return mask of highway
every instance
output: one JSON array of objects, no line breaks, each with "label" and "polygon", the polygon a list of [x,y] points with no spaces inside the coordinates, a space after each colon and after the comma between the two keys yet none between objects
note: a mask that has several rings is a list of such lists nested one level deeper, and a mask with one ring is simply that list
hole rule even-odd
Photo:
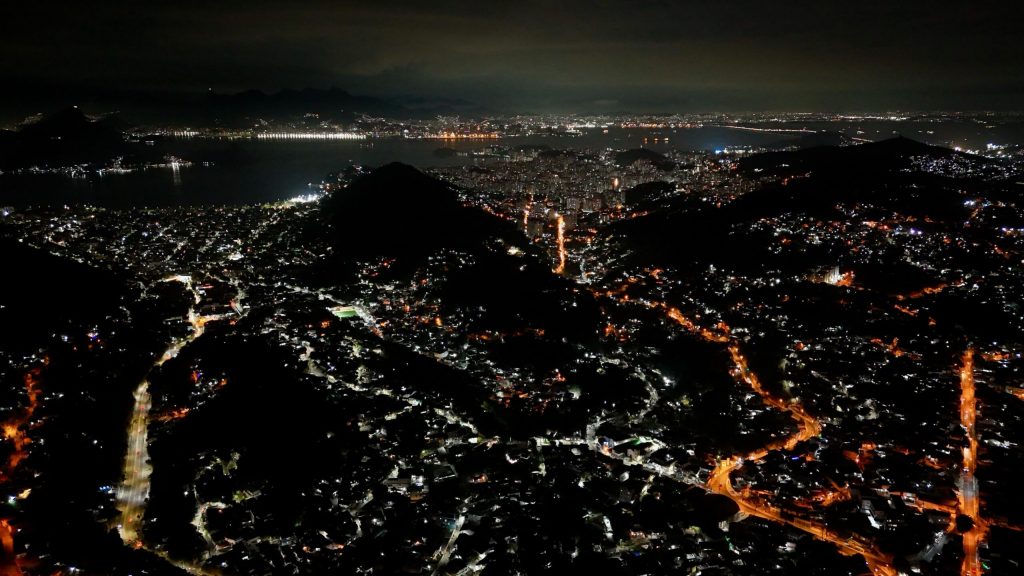
[{"label": "highway", "polygon": [[148,390],[149,384],[148,380],[143,380],[134,391],[135,404],[128,430],[128,442],[124,467],[124,480],[117,492],[117,507],[120,513],[119,533],[123,542],[134,547],[142,547],[140,532],[141,523],[149,493],[149,480],[152,470],[148,460],[148,428],[151,397]]},{"label": "highway", "polygon": [[566,252],[564,235],[566,227],[564,217],[558,214],[557,219],[557,229],[556,244],[559,261],[558,265],[554,270],[555,273],[560,275],[564,273],[565,269],[567,256]]},{"label": "highway", "polygon": [[960,417],[961,425],[967,435],[968,445],[963,448],[963,462],[959,481],[958,504],[960,514],[969,517],[973,523],[972,528],[963,534],[963,559],[961,569],[961,576],[977,576],[983,573],[978,549],[988,529],[985,521],[981,518],[977,480],[975,476],[978,442],[975,424],[977,411],[975,391],[974,368],[974,351],[969,347],[962,356],[962,362],[960,370],[961,397],[960,406]]}]

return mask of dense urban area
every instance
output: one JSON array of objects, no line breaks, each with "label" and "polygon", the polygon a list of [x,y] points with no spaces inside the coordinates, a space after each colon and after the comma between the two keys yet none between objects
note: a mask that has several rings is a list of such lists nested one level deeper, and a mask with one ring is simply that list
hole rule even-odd
[{"label": "dense urban area", "polygon": [[[440,574],[968,575],[1020,573],[1024,504],[1015,496],[1024,401],[1024,151],[1013,144],[958,151],[906,138],[794,129],[792,123],[852,121],[827,115],[448,118],[400,122],[364,116],[336,125],[312,117],[241,130],[173,128],[128,137],[144,144],[147,138],[438,139],[438,156],[468,153],[444,147],[445,140],[472,139],[476,161],[422,170],[403,164],[338,166],[305,196],[273,203],[122,210],[82,205],[0,208],[0,233],[8,297],[0,303],[0,414],[5,414],[0,445],[0,574]],[[682,129],[708,124],[793,137],[785,145],[711,150],[576,147],[571,138],[578,130]],[[77,175],[105,170],[176,167],[189,160],[161,156],[130,165],[112,157],[71,165],[25,165],[13,170]],[[508,137],[544,135],[536,145],[506,144]]]}]

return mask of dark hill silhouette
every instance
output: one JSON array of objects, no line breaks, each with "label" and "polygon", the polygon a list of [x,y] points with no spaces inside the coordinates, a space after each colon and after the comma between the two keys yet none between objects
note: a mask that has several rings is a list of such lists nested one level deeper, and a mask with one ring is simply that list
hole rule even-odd
[{"label": "dark hill silhouette", "polygon": [[[684,210],[669,208],[611,226],[608,233],[615,250],[633,252],[630,261],[667,265],[698,272],[710,264],[743,272],[778,271],[799,276],[816,267],[836,265],[849,255],[849,247],[835,239],[826,239],[819,244],[803,247],[800,252],[778,250],[780,239],[770,227],[754,226],[760,220],[773,217],[802,218],[842,222],[850,219],[851,207],[857,206],[857,226],[862,220],[883,219],[895,213],[916,218],[933,230],[962,226],[971,209],[964,206],[964,190],[990,193],[992,184],[951,179],[922,172],[902,170],[910,157],[925,154],[935,157],[947,157],[957,152],[900,138],[855,146],[822,148],[757,155],[741,162],[741,170],[749,171],[755,166],[793,171],[811,176],[768,184],[722,207],[709,206]],[[883,284],[896,277],[913,278],[911,284],[927,285],[927,279],[914,277],[909,270],[893,269],[866,271],[861,277],[873,277]]]},{"label": "dark hill silhouette", "polygon": [[417,260],[444,248],[473,251],[489,239],[499,238],[517,245],[525,242],[510,224],[475,208],[463,206],[452,186],[430,177],[408,165],[393,162],[357,179],[347,187],[333,193],[323,204],[323,216],[330,229],[330,237],[338,253],[354,257],[386,256]]},{"label": "dark hill silhouette", "polygon": [[266,92],[254,89],[233,93],[187,91],[177,92],[145,91],[112,91],[98,96],[86,104],[93,110],[120,110],[125,117],[138,124],[184,124],[196,127],[220,127],[251,128],[256,119],[292,121],[308,113],[317,114],[309,120],[314,123],[324,120],[348,122],[362,114],[400,119],[421,118],[432,118],[439,114],[485,114],[489,111],[475,104],[459,99],[391,98],[357,95],[337,87],[325,88],[286,89],[276,92]]},{"label": "dark hill silhouette", "polygon": [[548,149],[543,149],[538,152],[538,158],[549,159],[565,158],[568,159],[573,157],[573,151],[562,149],[554,149],[546,148]]},{"label": "dark hill silhouette", "polygon": [[35,122],[23,124],[17,132],[21,139],[26,140],[62,139],[95,142],[111,141],[115,142],[122,140],[122,131],[118,126],[117,121],[111,117],[95,120],[88,117],[77,107],[69,107],[45,116]]},{"label": "dark hill silhouette", "polygon": [[123,279],[112,273],[87,266],[66,258],[62,258],[4,237],[0,237],[0,251],[4,256],[4,266],[13,273],[0,286],[0,322],[5,328],[0,334],[0,345],[6,350],[31,349],[41,347],[57,328],[102,316],[117,305],[118,297],[124,292]]},{"label": "dark hill silhouette", "polygon": [[68,136],[91,131],[93,124],[78,107],[69,107],[47,115],[34,122],[23,124],[20,131],[23,135],[44,137],[59,136]]},{"label": "dark hill silhouette", "polygon": [[664,170],[670,169],[674,166],[673,162],[663,155],[650,149],[642,148],[638,148],[617,152],[614,156],[615,163],[621,167],[626,167],[631,165],[638,161],[643,160],[649,161],[655,166]]},{"label": "dark hill silhouette", "polygon": [[103,162],[114,156],[127,153],[128,147],[115,119],[94,120],[88,117],[77,107],[69,107],[43,117],[35,122],[22,125],[18,131],[5,134],[0,140],[0,167],[13,168],[35,164],[60,165],[93,162]]},{"label": "dark hill silhouette", "polygon": [[640,184],[631,188],[624,190],[624,204],[635,207],[651,205],[655,201],[664,197],[675,191],[675,185],[665,181],[653,181]]},{"label": "dark hill silhouette", "polygon": [[766,146],[764,148],[773,149],[801,149],[826,146],[846,146],[855,143],[851,138],[840,132],[828,130],[814,132],[802,134],[795,139],[782,140]]},{"label": "dark hill silhouette", "polygon": [[404,107],[385,100],[364,96],[357,96],[335,87],[325,90],[309,88],[298,90],[287,89],[268,94],[255,89],[233,94],[207,93],[202,103],[207,115],[211,115],[225,121],[235,122],[248,117],[264,117],[273,118],[311,113],[316,113],[325,118],[337,120],[350,120],[360,113],[384,116],[400,116],[408,113]]},{"label": "dark hill silhouette", "polygon": [[793,176],[810,172],[819,175],[862,178],[899,170],[908,167],[912,157],[923,156],[941,158],[961,154],[952,150],[926,144],[902,137],[853,146],[822,146],[790,151],[768,152],[747,157],[739,161],[739,171],[749,175]]},{"label": "dark hill silhouette", "polygon": [[812,178],[798,178],[764,187],[739,199],[728,208],[731,218],[750,218],[792,212],[802,212],[822,217],[837,217],[837,207],[851,203],[868,202],[910,214],[946,221],[961,218],[965,212],[959,193],[949,186],[947,179],[920,172],[908,173],[911,158],[925,156],[936,159],[958,156],[978,162],[988,162],[984,159],[901,137],[848,147],[824,147],[801,150],[760,154],[740,161],[740,170],[750,175],[758,175],[752,168],[762,168],[761,174],[802,175],[810,174]]},{"label": "dark hill silhouette", "polygon": [[[354,270],[353,263],[363,259],[386,258],[393,261],[385,274],[392,280],[408,280],[420,269],[436,280],[426,288],[440,301],[442,314],[456,314],[466,310],[481,311],[479,319],[468,326],[470,330],[498,330],[510,333],[537,327],[554,339],[564,337],[576,341],[595,337],[599,318],[593,299],[570,282],[552,273],[552,261],[535,247],[510,223],[476,208],[462,205],[454,188],[405,164],[391,163],[361,177],[323,200],[321,215],[310,235],[326,235],[333,246],[333,256],[308,271],[309,281],[319,284],[350,283]],[[468,257],[448,259],[442,264],[430,257],[456,252]],[[514,255],[508,252],[512,245],[520,250]],[[549,346],[543,352],[553,354],[555,349]],[[535,362],[543,364],[540,354]]]}]

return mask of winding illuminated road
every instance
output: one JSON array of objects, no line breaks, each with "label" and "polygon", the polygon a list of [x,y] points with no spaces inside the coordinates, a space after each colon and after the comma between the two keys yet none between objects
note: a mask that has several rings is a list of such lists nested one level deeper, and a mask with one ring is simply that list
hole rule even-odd
[{"label": "winding illuminated road", "polygon": [[[148,450],[148,429],[152,404],[147,375],[136,388],[133,394],[135,402],[127,433],[127,448],[124,461],[123,481],[116,494],[116,506],[120,513],[118,529],[123,542],[132,547],[143,548],[140,530],[150,490],[150,478],[152,471]],[[203,334],[207,322],[222,318],[218,316],[198,316],[194,305],[187,315],[192,329],[185,337],[175,339],[150,368],[150,372],[178,355],[180,351]],[[189,276],[172,276],[161,281],[182,283],[194,295],[195,305],[199,304],[200,298]]]},{"label": "winding illuminated road", "polygon": [[706,487],[709,491],[731,498],[743,513],[794,527],[834,545],[845,555],[861,555],[875,576],[897,576],[897,571],[891,566],[892,558],[877,549],[873,542],[860,536],[842,537],[830,531],[823,525],[812,520],[800,517],[791,512],[784,515],[782,509],[751,495],[748,490],[737,491],[732,484],[731,475],[746,461],[758,461],[771,452],[780,449],[792,450],[800,443],[818,436],[822,429],[821,423],[798,404],[784,401],[771,395],[762,385],[756,374],[751,370],[737,343],[725,333],[729,329],[722,324],[720,333],[701,327],[687,318],[677,309],[668,307],[662,304],[667,316],[690,332],[710,342],[728,343],[728,350],[734,366],[731,372],[734,379],[747,385],[769,406],[787,412],[797,424],[797,430],[794,434],[767,445],[744,456],[735,455],[719,461],[709,477]]},{"label": "winding illuminated road", "polygon": [[[836,546],[843,555],[862,555],[873,574],[880,576],[894,576],[898,573],[892,566],[892,556],[883,553],[868,539],[855,535],[846,539],[829,531],[824,525],[789,513],[784,515],[782,509],[751,495],[749,490],[738,491],[732,486],[731,475],[746,461],[756,461],[765,457],[769,452],[781,449],[792,450],[800,443],[821,434],[821,424],[798,404],[785,402],[773,396],[764,389],[756,374],[750,369],[738,345],[733,341],[728,348],[734,366],[732,375],[747,384],[768,405],[788,413],[797,424],[797,431],[788,437],[765,446],[745,456],[735,456],[719,461],[709,477],[707,487],[710,491],[730,497],[745,514],[793,526]],[[968,444],[963,450],[963,464],[960,477],[958,499],[960,514],[971,518],[972,528],[963,534],[964,557],[961,570],[961,576],[979,576],[983,572],[978,548],[987,533],[988,523],[981,517],[977,481],[975,476],[978,442],[975,425],[977,411],[974,375],[974,350],[969,348],[963,355],[960,373],[961,392],[960,413],[961,424],[968,437]],[[673,308],[666,308],[668,316],[692,333],[712,342],[730,342],[726,336],[699,327]]]},{"label": "winding illuminated road", "polygon": [[[3,438],[13,444],[13,449],[0,473],[0,483],[6,484],[20,464],[28,455],[27,447],[31,440],[28,436],[25,429],[31,420],[38,406],[41,392],[39,385],[40,368],[36,367],[26,372],[23,378],[28,402],[24,409],[2,423]],[[5,517],[0,520],[0,576],[18,576],[22,574],[14,548],[14,534],[16,530]],[[44,365],[48,363],[48,358],[44,358]]]}]

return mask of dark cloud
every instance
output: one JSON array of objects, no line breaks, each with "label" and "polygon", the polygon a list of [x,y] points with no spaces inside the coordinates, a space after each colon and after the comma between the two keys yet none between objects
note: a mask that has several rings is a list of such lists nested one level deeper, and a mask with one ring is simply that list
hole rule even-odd
[{"label": "dark cloud", "polygon": [[614,102],[622,108],[669,110],[720,109],[1018,108],[1024,93],[1024,44],[1018,41],[1024,13],[1021,2],[945,2],[709,1],[605,0],[529,1],[273,2],[254,0],[246,2],[11,2],[0,9],[0,29],[5,46],[0,75],[13,81],[9,94],[65,89],[77,94],[100,90],[228,90],[337,85],[359,93],[460,97],[507,109],[592,109]]}]

